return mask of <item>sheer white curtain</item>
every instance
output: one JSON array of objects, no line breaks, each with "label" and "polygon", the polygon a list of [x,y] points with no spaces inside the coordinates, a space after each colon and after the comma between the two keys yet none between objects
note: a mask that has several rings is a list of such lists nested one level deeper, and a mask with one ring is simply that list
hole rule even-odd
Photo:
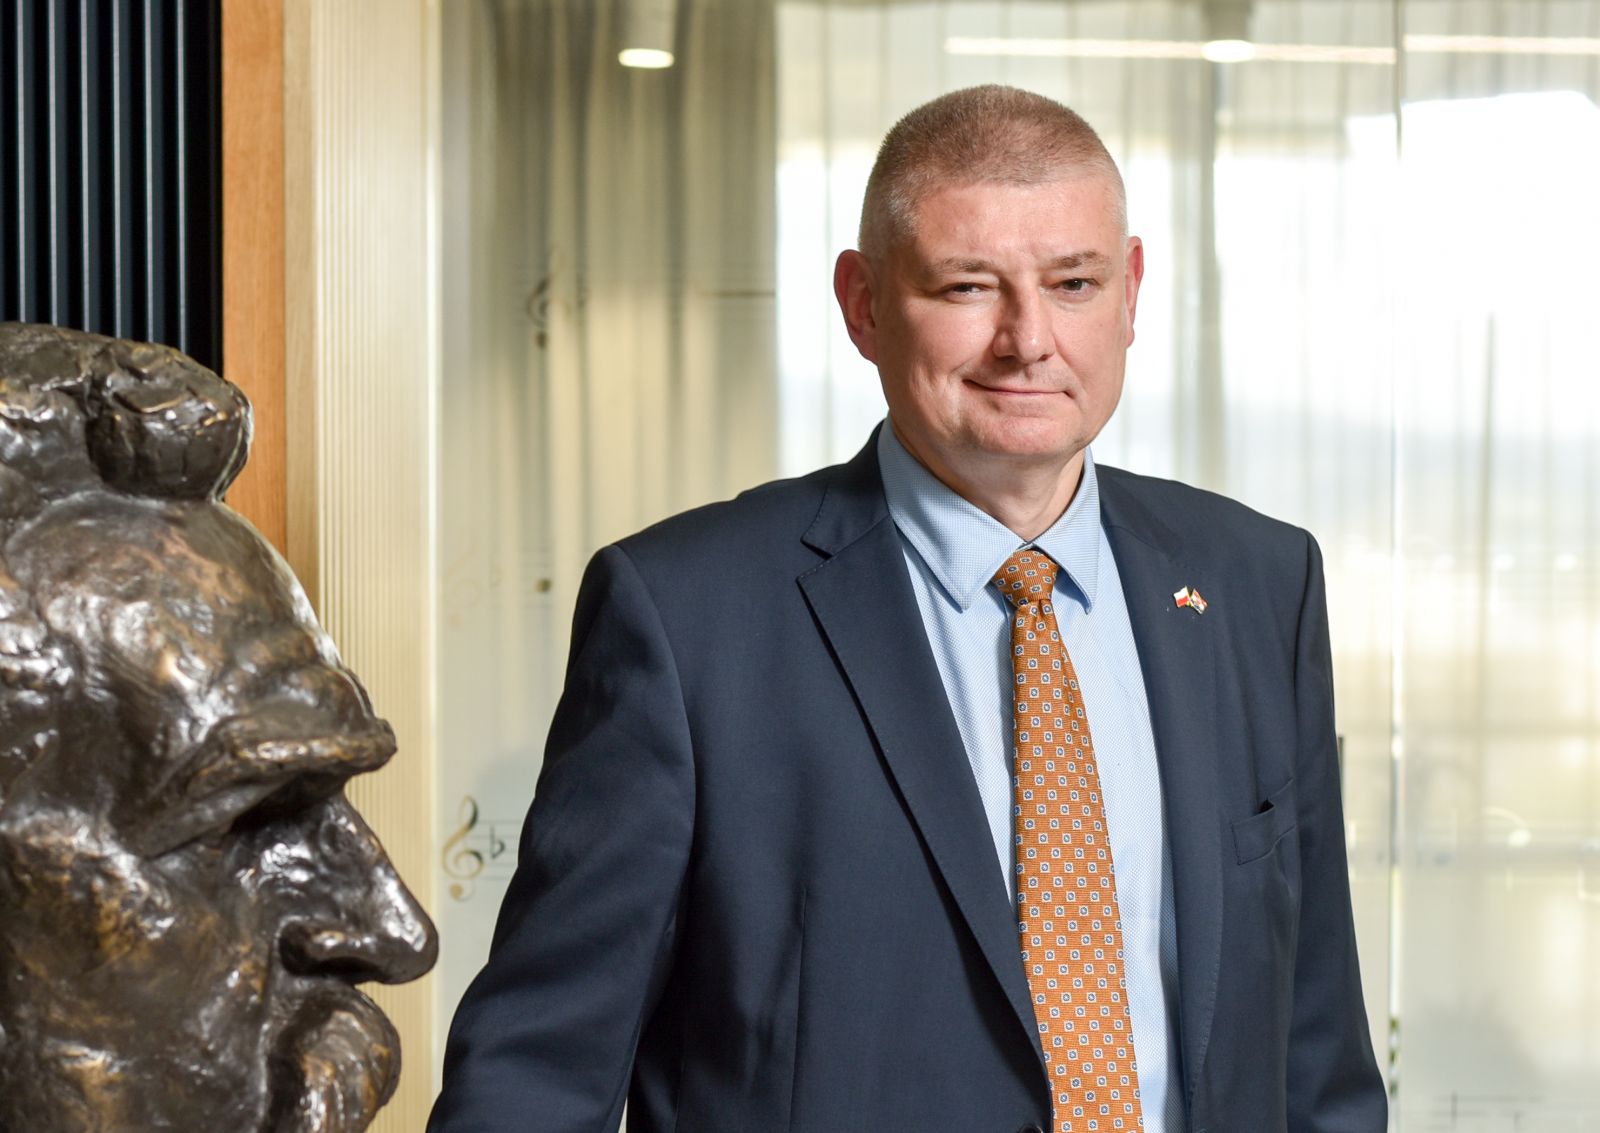
[{"label": "sheer white curtain", "polygon": [[619,66],[625,0],[465,0],[443,6],[442,356],[440,466],[440,908],[439,1018],[445,1021],[483,956],[540,762],[546,726],[560,685],[570,619],[582,566],[597,547],[664,516],[771,477],[776,472],[773,301],[774,44],[771,5],[733,0],[679,0],[674,67],[660,72]]},{"label": "sheer white curtain", "polygon": [[[875,376],[842,335],[829,288],[832,258],[853,241],[860,196],[878,139],[898,115],[939,92],[983,81],[1013,82],[1065,100],[1097,124],[1124,169],[1149,266],[1123,406],[1096,448],[1100,459],[1216,488],[1315,531],[1327,556],[1355,900],[1373,1037],[1383,1057],[1395,1018],[1402,1129],[1560,1133],[1600,1127],[1600,501],[1600,35],[1599,0],[679,0],[677,67],[652,75],[615,64],[622,0],[467,0],[444,6],[441,478],[440,1020],[481,957],[559,681],[577,575],[592,549],[667,512],[851,454],[883,411]],[[1237,36],[1257,45],[1253,61],[1223,66],[1198,58],[1204,41]]]},{"label": "sheer white curtain", "polygon": [[1260,44],[1365,48],[1361,63],[1271,60],[1224,68],[1198,58],[1200,44],[1226,29],[1188,0],[1059,3],[779,0],[779,326],[784,464],[793,471],[849,455],[883,411],[875,374],[844,337],[824,283],[832,255],[853,243],[860,198],[878,139],[901,113],[944,91],[980,82],[1004,82],[1036,90],[1074,106],[1098,128],[1125,173],[1132,229],[1145,240],[1147,270],[1122,406],[1095,447],[1097,459],[1221,490],[1312,529],[1324,545],[1329,575],[1357,911],[1374,1042],[1387,1043],[1391,728],[1393,408],[1396,168],[1394,21],[1390,4],[1304,0],[1257,3],[1246,30]]},{"label": "sheer white curtain", "polygon": [[[1381,1056],[1394,1038],[1402,1129],[1561,1131],[1600,1127],[1600,566],[1600,109],[1600,4],[1593,0],[1213,0],[949,1],[779,0],[779,326],[784,464],[795,470],[849,454],[882,411],[874,376],[845,340],[821,281],[835,252],[851,243],[874,143],[901,112],[942,91],[986,80],[1024,85],[1071,103],[1100,128],[1129,181],[1131,226],[1146,239],[1148,271],[1123,406],[1096,447],[1100,459],[1213,487],[1314,530],[1327,554],[1354,889],[1372,1034]],[[1195,58],[1204,40],[1238,36],[1258,46],[1255,60],[1224,67]]]},{"label": "sheer white curtain", "polygon": [[[1401,1025],[1400,1098],[1405,1128],[1563,1132],[1600,1128],[1600,570],[1600,180],[1600,4],[1593,0],[1479,3],[1409,0],[1402,9],[1407,44],[1402,141],[1401,345],[1397,389],[1402,616],[1398,622],[1401,837],[1397,1008]],[[1498,50],[1459,51],[1470,35]]]}]

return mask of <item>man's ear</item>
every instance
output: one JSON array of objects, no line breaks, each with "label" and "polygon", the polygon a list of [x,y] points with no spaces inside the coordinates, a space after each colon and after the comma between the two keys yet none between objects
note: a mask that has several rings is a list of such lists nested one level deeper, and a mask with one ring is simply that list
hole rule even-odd
[{"label": "man's ear", "polygon": [[1134,340],[1134,325],[1138,294],[1144,271],[1144,261],[1142,241],[1139,237],[1128,237],[1126,245],[1125,301],[1127,324],[1127,340],[1125,345],[1131,346]]},{"label": "man's ear", "polygon": [[842,252],[837,259],[834,274],[834,290],[849,336],[863,357],[870,362],[877,364],[876,327],[873,312],[873,300],[876,284],[872,266],[861,252],[852,249]]}]

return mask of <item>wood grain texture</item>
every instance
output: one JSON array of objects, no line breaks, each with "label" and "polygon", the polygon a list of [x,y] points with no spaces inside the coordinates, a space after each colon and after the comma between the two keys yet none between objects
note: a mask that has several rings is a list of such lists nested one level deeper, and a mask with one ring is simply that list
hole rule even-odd
[{"label": "wood grain texture", "polygon": [[284,20],[283,0],[222,0],[223,289],[223,375],[247,392],[254,409],[255,433],[249,463],[228,494],[226,502],[247,518],[282,552],[287,552],[285,331]]},{"label": "wood grain texture", "polygon": [[[398,871],[426,909],[434,906],[435,691],[434,436],[436,366],[432,282],[432,156],[436,147],[437,7],[429,0],[283,0],[286,145],[286,278],[288,555],[324,625],[396,733],[400,751],[386,769],[351,781],[348,795],[383,841]],[[436,1060],[432,978],[403,986],[368,989],[400,1033],[405,1065],[397,1093],[369,1133],[414,1133],[423,1128],[431,1104]]]}]

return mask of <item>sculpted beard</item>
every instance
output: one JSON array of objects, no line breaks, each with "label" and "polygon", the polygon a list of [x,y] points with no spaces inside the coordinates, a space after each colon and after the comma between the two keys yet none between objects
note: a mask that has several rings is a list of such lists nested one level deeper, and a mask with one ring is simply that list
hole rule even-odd
[{"label": "sculpted beard", "polygon": [[309,991],[292,1014],[273,1053],[269,1072],[272,1109],[264,1133],[357,1133],[368,1128],[378,1110],[391,1098],[397,1085],[400,1067],[399,1038],[392,1024],[369,997],[352,987],[325,986]]}]

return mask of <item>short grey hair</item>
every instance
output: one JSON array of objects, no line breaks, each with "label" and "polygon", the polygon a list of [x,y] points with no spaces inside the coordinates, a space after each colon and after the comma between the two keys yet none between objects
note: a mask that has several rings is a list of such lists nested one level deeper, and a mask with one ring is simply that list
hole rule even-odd
[{"label": "short grey hair", "polygon": [[1127,232],[1125,192],[1120,172],[1097,133],[1078,113],[1050,98],[1013,87],[992,84],[953,91],[915,108],[898,121],[882,142],[866,187],[859,233],[859,249],[873,262],[879,262],[912,233],[916,208],[928,196],[941,188],[989,182],[1023,185],[1043,184],[1077,173],[1100,174],[1112,183],[1122,231]]}]

